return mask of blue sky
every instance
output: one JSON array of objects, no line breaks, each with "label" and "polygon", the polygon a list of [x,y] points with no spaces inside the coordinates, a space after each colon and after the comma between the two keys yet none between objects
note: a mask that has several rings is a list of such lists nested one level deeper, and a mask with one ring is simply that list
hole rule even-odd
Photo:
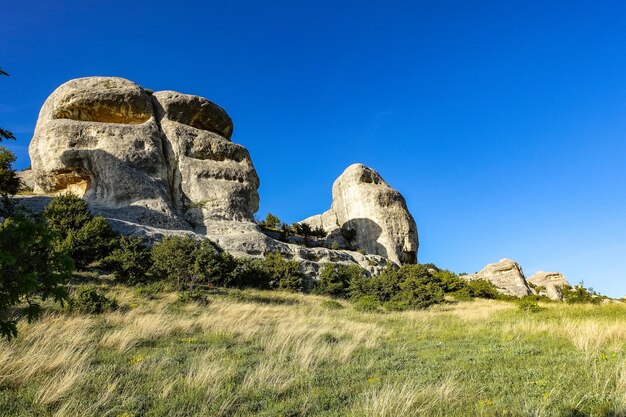
[{"label": "blue sky", "polygon": [[290,223],[329,208],[332,182],[350,163],[361,162],[379,171],[388,182],[403,193],[418,224],[420,236],[419,259],[461,272],[473,272],[506,256],[519,261],[528,276],[537,270],[562,271],[572,283],[583,281],[601,292],[620,297],[626,294],[626,26],[626,2],[531,1],[521,2],[394,2],[254,1],[228,2],[54,1],[10,2],[2,6],[3,24],[0,40],[0,66],[12,75],[0,80],[0,126],[13,131],[19,140],[7,144],[18,156],[17,168],[29,166],[27,149],[41,104],[56,87],[71,78],[95,75],[123,76],[153,90],[168,89],[205,96],[225,108],[236,123],[233,140],[249,148],[261,180],[259,218],[270,211]]}]

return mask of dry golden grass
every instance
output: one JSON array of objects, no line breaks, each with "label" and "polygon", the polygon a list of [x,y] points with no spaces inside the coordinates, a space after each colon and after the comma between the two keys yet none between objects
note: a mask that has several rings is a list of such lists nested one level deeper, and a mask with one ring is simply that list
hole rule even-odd
[{"label": "dry golden grass", "polygon": [[138,297],[130,290],[117,287],[111,291],[128,308],[98,316],[79,316],[60,313],[48,313],[38,322],[20,325],[20,337],[13,342],[0,341],[0,411],[16,401],[21,405],[10,415],[101,416],[134,416],[148,411],[152,415],[334,415],[371,416],[438,415],[493,415],[507,410],[526,415],[555,415],[567,409],[599,414],[605,409],[614,415],[626,415],[626,308],[622,306],[572,306],[548,304],[540,314],[521,313],[513,303],[484,300],[442,305],[427,310],[382,314],[359,314],[346,301],[342,310],[328,310],[322,305],[323,297],[249,291],[242,298],[214,295],[208,305],[180,304],[175,294],[162,294],[151,300]]},{"label": "dry golden grass", "polygon": [[459,394],[454,380],[446,379],[440,383],[432,385],[424,386],[409,382],[399,383],[387,383],[382,386],[368,390],[361,396],[361,400],[351,412],[352,416],[382,417],[413,416],[423,415],[438,408],[442,403],[453,404]]}]

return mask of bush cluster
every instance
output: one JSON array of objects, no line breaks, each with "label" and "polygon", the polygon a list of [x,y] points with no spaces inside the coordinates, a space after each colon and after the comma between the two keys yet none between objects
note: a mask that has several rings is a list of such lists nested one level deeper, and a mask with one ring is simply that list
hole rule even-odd
[{"label": "bush cluster", "polygon": [[435,304],[443,302],[446,294],[458,299],[486,298],[499,299],[503,297],[492,283],[482,280],[467,282],[449,270],[442,270],[431,264],[404,265],[399,268],[390,264],[379,275],[371,276],[363,269],[354,265],[329,264],[324,265],[320,273],[320,277],[314,290],[315,293],[340,298],[350,299],[355,302],[355,308],[362,311],[376,311],[382,308],[389,311],[401,311],[411,309],[423,309]]},{"label": "bush cluster", "polygon": [[351,298],[358,300],[368,296],[368,304],[371,304],[371,299],[375,299],[381,307],[383,305],[392,310],[421,309],[443,302],[446,285],[438,275],[425,266],[417,264],[415,265],[404,265],[399,268],[390,265],[378,275],[371,277],[360,276],[350,282],[349,292]]},{"label": "bush cluster", "polygon": [[591,288],[586,288],[582,282],[581,283],[572,287],[568,286],[564,286],[560,289],[562,289],[563,298],[566,303],[573,304],[577,304],[588,303],[597,304],[601,303],[603,297],[598,294]]},{"label": "bush cluster", "polygon": [[91,285],[84,285],[76,288],[69,300],[69,310],[75,312],[85,314],[99,314],[114,310],[119,306],[116,300],[108,297],[96,287]]},{"label": "bush cluster", "polygon": [[133,284],[165,281],[176,290],[192,292],[201,286],[270,289],[280,289],[294,291],[302,291],[304,275],[300,272],[298,262],[284,259],[279,253],[268,254],[264,259],[237,259],[221,249],[217,244],[207,239],[198,240],[192,237],[168,237],[149,248],[140,241],[122,237],[121,243],[100,265],[109,269],[120,282]]},{"label": "bush cluster", "polygon": [[84,268],[106,257],[113,249],[117,241],[117,236],[103,217],[91,215],[86,202],[72,193],[67,193],[53,198],[46,208],[43,214],[49,228],[57,237],[56,245],[58,250],[71,256],[77,268]]},{"label": "bush cluster", "polygon": [[38,317],[40,309],[38,301],[50,298],[61,303],[68,299],[65,285],[71,277],[73,263],[71,258],[55,247],[55,238],[42,220],[19,214],[5,219],[0,224],[0,337],[11,338],[17,336],[17,320],[21,317],[26,317],[29,321]]},{"label": "bush cluster", "polygon": [[517,301],[519,309],[524,312],[531,313],[536,313],[545,309],[539,305],[534,297],[524,297]]}]

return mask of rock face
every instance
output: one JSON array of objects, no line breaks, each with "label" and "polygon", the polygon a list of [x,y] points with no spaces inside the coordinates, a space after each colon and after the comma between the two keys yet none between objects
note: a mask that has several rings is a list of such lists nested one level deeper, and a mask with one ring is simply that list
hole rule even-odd
[{"label": "rock face", "polygon": [[522,269],[518,263],[509,259],[503,259],[498,262],[489,264],[476,274],[466,275],[460,276],[469,281],[482,279],[490,282],[496,286],[502,293],[519,297],[532,294],[524,276]]},{"label": "rock face", "polygon": [[259,206],[259,179],[247,149],[231,141],[233,122],[223,109],[205,98],[168,91],[149,93],[131,81],[114,77],[91,77],[72,80],[58,87],[43,104],[29,149],[32,170],[19,175],[38,196],[19,198],[21,204],[36,211],[42,210],[50,195],[70,191],[89,201],[93,213],[106,217],[113,227],[123,234],[146,237],[152,240],[172,234],[208,237],[236,256],[263,256],[270,252],[279,252],[288,258],[301,261],[306,273],[313,278],[325,262],[356,263],[373,273],[381,270],[389,260],[415,262],[417,247],[417,234],[415,224],[401,195],[386,184],[376,172],[361,165],[352,166],[336,181],[333,192],[332,222],[358,230],[357,245],[369,251],[368,255],[346,250],[304,247],[275,240],[264,234],[255,222],[253,217]]},{"label": "rock face", "polygon": [[353,245],[363,249],[368,253],[382,256],[397,264],[417,262],[418,241],[417,226],[407,207],[404,197],[396,190],[387,184],[376,171],[361,164],[352,164],[335,181],[332,188],[332,201],[331,208],[323,214],[310,217],[302,221],[314,227],[322,227],[333,236],[341,236],[341,231],[350,229],[357,232]]},{"label": "rock face", "polygon": [[69,81],[55,90],[42,107],[29,151],[32,163],[35,192],[49,194],[71,191],[87,200],[95,211],[120,222],[135,222],[167,229],[204,231],[206,219],[252,221],[259,204],[258,190],[259,180],[247,150],[229,140],[233,130],[232,121],[225,111],[207,99],[169,91],[157,92],[151,97],[138,85],[128,80],[111,77],[89,77]]},{"label": "rock face", "polygon": [[167,165],[163,152],[164,140],[154,115],[151,97],[138,85],[126,79],[109,77],[92,77],[72,80],[58,87],[45,102],[41,110],[29,149],[34,180],[34,193],[52,194],[70,191],[83,197],[95,210],[106,210],[113,217],[125,220],[139,220],[170,228],[186,228],[177,218],[172,205]]},{"label": "rock face", "polygon": [[203,98],[169,91],[154,92],[153,99],[159,124],[165,137],[165,157],[168,162],[170,184],[174,206],[185,214],[185,219],[201,231],[212,220],[252,221],[259,205],[259,180],[248,151],[242,146],[231,142],[230,137],[234,128],[231,119],[222,108]]},{"label": "rock face", "polygon": [[563,299],[563,295],[561,289],[564,286],[571,286],[563,274],[556,272],[546,272],[540,271],[528,278],[528,282],[536,286],[545,288],[545,291],[540,291],[540,294],[545,292],[545,295],[549,297],[550,299],[559,301]]}]

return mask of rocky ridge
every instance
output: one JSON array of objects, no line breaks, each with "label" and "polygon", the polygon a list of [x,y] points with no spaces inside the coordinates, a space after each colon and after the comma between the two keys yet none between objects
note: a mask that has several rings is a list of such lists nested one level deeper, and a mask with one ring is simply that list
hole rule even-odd
[{"label": "rocky ridge", "polygon": [[310,248],[279,241],[266,235],[253,220],[259,205],[259,178],[246,148],[231,141],[234,128],[231,119],[223,109],[205,98],[171,91],[149,92],[130,80],[116,77],[88,77],[68,81],[56,89],[45,102],[40,112],[33,138],[29,147],[32,169],[19,174],[37,196],[20,198],[24,206],[40,209],[48,196],[71,191],[88,201],[94,213],[106,217],[116,230],[127,235],[140,236],[153,240],[165,235],[182,234],[210,238],[236,256],[263,256],[270,252],[280,252],[286,257],[300,261],[308,275],[315,276],[324,262],[356,263],[373,273],[378,271],[390,261],[399,264],[417,262],[417,228],[402,196],[381,179],[378,173],[362,165],[352,165],[334,183],[332,212],[335,222],[327,231],[337,233],[337,224],[355,229],[357,233],[356,244],[365,254],[350,250],[331,250],[332,234],[321,247]]},{"label": "rocky ridge", "polygon": [[479,280],[485,280],[490,282],[496,286],[501,293],[518,297],[522,297],[532,294],[544,295],[552,300],[559,301],[563,301],[562,287],[570,285],[562,273],[554,272],[537,272],[527,279],[520,265],[516,262],[510,259],[503,259],[495,263],[489,264],[480,271],[474,274],[464,275],[460,277],[468,281]]}]

